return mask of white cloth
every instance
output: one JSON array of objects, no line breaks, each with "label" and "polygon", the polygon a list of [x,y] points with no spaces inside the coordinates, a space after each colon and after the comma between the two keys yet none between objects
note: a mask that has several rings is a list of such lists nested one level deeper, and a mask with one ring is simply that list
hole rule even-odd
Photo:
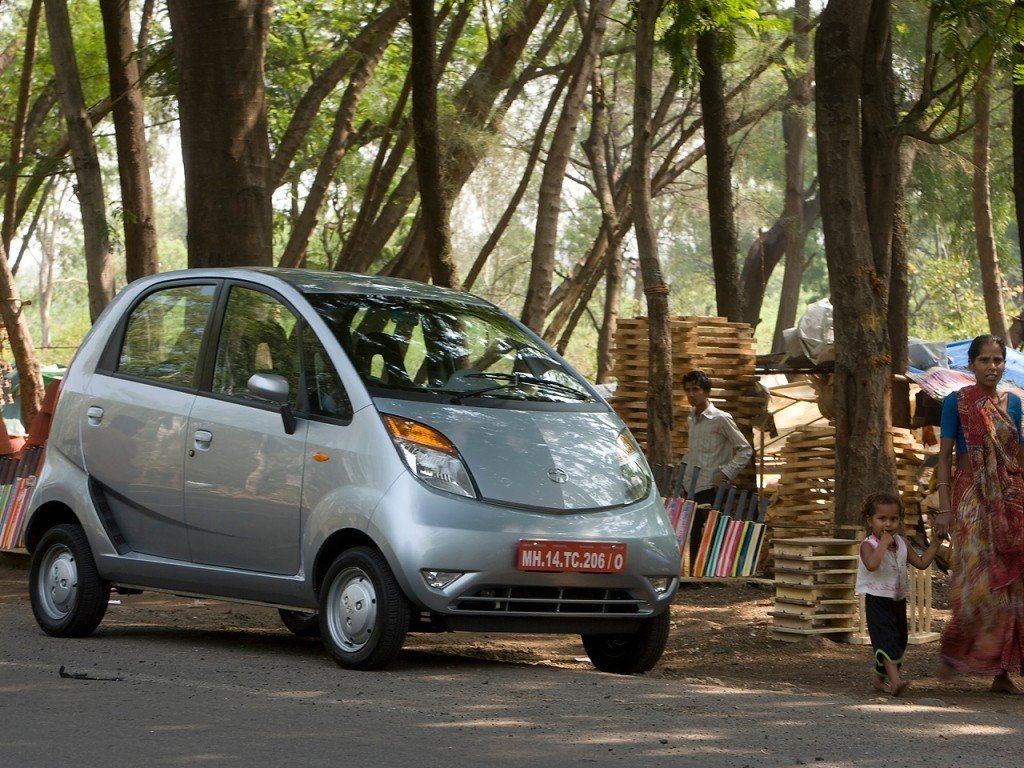
[{"label": "white cloth", "polygon": [[753,448],[737,427],[732,417],[709,402],[704,410],[698,416],[692,409],[689,415],[688,449],[683,458],[687,465],[687,475],[692,472],[693,467],[699,467],[701,471],[695,488],[696,493],[715,487],[714,476],[720,471],[731,481],[750,461],[753,455]]},{"label": "white cloth", "polygon": [[[885,553],[879,566],[875,571],[868,570],[862,558],[858,556],[858,566],[855,590],[857,594],[867,594],[899,600],[907,598],[909,591],[909,579],[907,569],[907,545],[904,536],[896,536],[897,550],[894,554],[891,550]],[[863,540],[875,548],[879,545],[879,539],[872,534]]]}]

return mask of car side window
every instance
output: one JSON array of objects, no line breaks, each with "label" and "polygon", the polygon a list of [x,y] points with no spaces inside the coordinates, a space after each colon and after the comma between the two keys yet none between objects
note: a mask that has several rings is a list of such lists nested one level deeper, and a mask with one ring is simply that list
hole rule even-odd
[{"label": "car side window", "polygon": [[305,379],[310,410],[310,414],[340,419],[348,419],[352,417],[352,406],[338,374],[326,351],[317,336],[308,327],[303,329]]},{"label": "car side window", "polygon": [[176,386],[193,387],[201,343],[215,291],[214,285],[189,285],[171,287],[148,294],[132,311],[128,319],[117,365],[117,372]]},{"label": "car side window", "polygon": [[212,389],[214,393],[262,401],[247,390],[249,378],[255,373],[271,373],[283,376],[290,385],[290,403],[294,408],[297,402],[299,374],[296,326],[297,318],[285,305],[266,293],[238,286],[231,286],[218,343]]}]

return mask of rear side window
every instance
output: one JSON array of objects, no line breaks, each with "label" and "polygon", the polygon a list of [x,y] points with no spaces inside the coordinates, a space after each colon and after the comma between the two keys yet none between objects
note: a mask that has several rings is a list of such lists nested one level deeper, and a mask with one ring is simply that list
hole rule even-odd
[{"label": "rear side window", "polygon": [[172,286],[149,294],[133,309],[127,323],[124,339],[118,359],[117,372],[166,384],[185,387],[194,387],[201,341],[213,301],[215,287],[211,285]]}]

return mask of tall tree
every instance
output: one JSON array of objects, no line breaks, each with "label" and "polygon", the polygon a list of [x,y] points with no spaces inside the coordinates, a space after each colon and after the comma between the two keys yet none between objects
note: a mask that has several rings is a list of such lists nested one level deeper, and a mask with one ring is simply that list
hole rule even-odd
[{"label": "tall tree", "polygon": [[148,148],[145,133],[145,115],[139,67],[135,54],[134,36],[128,0],[100,0],[106,48],[122,200],[127,281],[158,272],[158,257]]},{"label": "tall tree", "polygon": [[737,258],[738,244],[732,186],[733,153],[730,145],[720,50],[720,32],[709,19],[707,27],[697,35],[696,46],[697,59],[700,67],[700,91],[707,170],[707,192],[712,261],[714,270],[717,313],[736,322],[742,319],[741,294],[739,290]]},{"label": "tall tree", "polygon": [[885,30],[875,30],[875,35],[888,33],[888,0],[831,0],[822,12],[815,42],[818,160],[826,254],[834,315],[835,352],[834,390],[836,406],[836,525],[857,524],[859,506],[868,492],[882,488],[897,489],[891,431],[891,354],[886,317],[890,266],[888,249],[880,258],[872,244],[880,237],[869,211],[878,201],[869,199],[870,160],[865,157],[873,133],[862,125],[862,112],[874,108],[864,98],[864,85],[874,82],[867,75],[869,54],[878,51],[869,44],[869,26],[884,21]]},{"label": "tall tree", "polygon": [[90,319],[95,320],[113,297],[114,287],[102,177],[93,131],[93,125],[85,104],[67,8],[65,0],[45,0],[46,20],[54,71],[62,112],[65,118],[77,181],[77,193],[81,210],[89,299]]},{"label": "tall tree", "polygon": [[648,415],[648,457],[654,464],[673,464],[671,435],[674,416],[671,333],[669,323],[668,288],[662,275],[657,240],[651,209],[650,157],[652,141],[653,70],[655,29],[660,7],[660,0],[638,0],[636,10],[635,88],[634,92],[632,166],[632,193],[636,236],[643,287],[648,313],[649,346],[647,411]]},{"label": "tall tree", "polygon": [[976,243],[982,280],[984,300],[990,333],[1005,339],[1007,335],[1007,321],[1002,298],[1003,284],[998,259],[992,217],[991,194],[989,179],[991,104],[990,82],[994,64],[990,57],[981,67],[975,92],[974,105],[975,120],[972,144],[972,205]]},{"label": "tall tree", "polygon": [[553,281],[558,227],[564,178],[594,68],[607,26],[607,12],[613,0],[591,0],[587,14],[582,23],[583,30],[580,45],[571,64],[572,76],[552,137],[540,184],[537,208],[537,221],[531,259],[531,268],[526,298],[521,316],[522,321],[537,332],[541,332],[549,309],[548,303]]},{"label": "tall tree", "polygon": [[434,0],[410,0],[410,18],[412,49],[410,64],[411,69],[414,140],[420,196],[420,213],[423,224],[425,254],[434,284],[455,288],[459,282],[451,250],[451,238],[449,218],[450,204],[444,182],[437,113],[437,92]]},{"label": "tall tree", "polygon": [[178,102],[188,224],[188,262],[190,267],[253,265],[269,266],[272,262],[272,222],[269,145],[264,84],[264,66],[272,0],[178,0],[168,3],[178,75]]},{"label": "tall tree", "polygon": [[784,271],[771,352],[781,352],[784,348],[783,332],[795,325],[805,258],[804,247],[806,232],[803,219],[805,166],[811,85],[810,58],[810,0],[796,0],[793,17],[794,55],[793,66],[784,69],[788,94],[787,104],[782,115],[782,125],[785,148],[785,193],[783,218],[786,235]]},{"label": "tall tree", "polygon": [[9,253],[15,225],[18,179],[21,169],[24,146],[24,135],[34,70],[39,21],[42,10],[42,0],[32,0],[25,26],[25,37],[22,69],[15,112],[10,131],[10,143],[2,222],[0,222],[0,235],[5,251]]},{"label": "tall tree", "polygon": [[23,304],[18,293],[8,259],[8,252],[0,240],[0,317],[7,332],[8,340],[19,376],[20,396],[23,422],[30,426],[42,403],[44,386],[39,364]]}]

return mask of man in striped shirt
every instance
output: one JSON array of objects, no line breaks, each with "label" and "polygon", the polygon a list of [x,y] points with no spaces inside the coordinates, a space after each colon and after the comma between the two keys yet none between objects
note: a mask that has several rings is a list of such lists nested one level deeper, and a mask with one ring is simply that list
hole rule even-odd
[{"label": "man in striped shirt", "polygon": [[[694,500],[700,505],[713,503],[716,489],[722,482],[731,482],[752,458],[753,449],[728,413],[719,409],[708,399],[713,385],[708,375],[699,369],[685,373],[682,381],[684,390],[691,409],[688,419],[688,450],[683,459],[690,468],[698,466],[701,470],[695,488]],[[707,506],[703,510],[698,506],[691,529],[689,546],[691,563],[695,562],[707,516]]]}]

